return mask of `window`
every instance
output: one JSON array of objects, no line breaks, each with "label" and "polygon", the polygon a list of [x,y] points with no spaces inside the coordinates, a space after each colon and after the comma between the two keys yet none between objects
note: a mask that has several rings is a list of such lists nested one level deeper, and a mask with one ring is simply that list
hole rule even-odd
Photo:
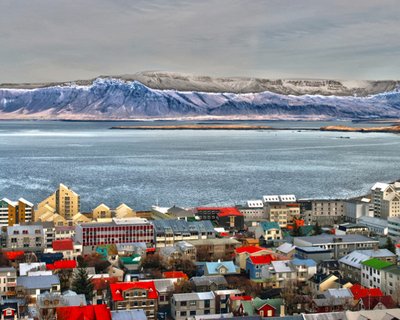
[{"label": "window", "polygon": [[180,314],[182,316],[186,316],[186,311],[181,311]]},{"label": "window", "polygon": [[187,302],[185,301],[181,301],[180,305],[183,306],[187,306]]},{"label": "window", "polygon": [[196,311],[194,310],[192,311],[190,311],[190,315],[192,316],[196,315]]}]

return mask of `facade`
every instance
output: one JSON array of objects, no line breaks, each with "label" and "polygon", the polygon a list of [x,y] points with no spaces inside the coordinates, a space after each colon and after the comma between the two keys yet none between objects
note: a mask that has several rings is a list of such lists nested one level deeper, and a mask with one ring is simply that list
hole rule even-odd
[{"label": "facade", "polygon": [[322,261],[328,260],[331,259],[332,255],[332,250],[323,248],[318,246],[317,247],[311,246],[303,246],[305,247],[296,246],[295,249],[295,256],[301,259],[312,259],[318,263]]},{"label": "facade", "polygon": [[267,219],[268,218],[267,214],[266,209],[262,200],[248,200],[245,205],[241,206],[237,206],[238,210],[244,215],[244,220],[247,221],[262,221]]},{"label": "facade", "polygon": [[393,184],[381,183],[376,183],[371,189],[371,197],[374,215],[376,217],[386,219],[390,217],[400,217],[400,183],[397,182]]},{"label": "facade", "polygon": [[247,258],[251,256],[260,256],[265,255],[269,253],[271,253],[271,251],[261,247],[257,246],[245,246],[241,247],[238,247],[235,251],[235,263],[241,268],[239,269],[246,270]]},{"label": "facade", "polygon": [[92,213],[92,217],[94,220],[101,219],[105,219],[109,218],[110,219],[112,218],[111,213],[111,209],[103,203],[93,209]]},{"label": "facade", "polygon": [[49,207],[53,209],[55,213],[59,214],[60,216],[66,220],[72,220],[73,216],[80,212],[80,196],[72,190],[66,186],[62,184],[60,184],[58,189],[51,195],[38,204],[37,216],[38,218],[49,211]]},{"label": "facade", "polygon": [[106,223],[86,223],[76,226],[75,235],[75,241],[83,246],[84,252],[90,252],[95,250],[97,246],[104,245],[122,243],[142,242],[146,243],[148,247],[154,247],[154,229],[152,224],[145,219],[139,218],[135,218],[121,219],[113,218],[112,222]]},{"label": "facade", "polygon": [[263,196],[263,199],[265,206],[268,219],[271,222],[277,222],[281,228],[287,228],[287,226],[293,224],[294,220],[300,218],[300,205],[296,201],[296,197],[293,195],[269,195],[267,196]]},{"label": "facade", "polygon": [[19,224],[32,221],[34,214],[34,205],[25,199],[21,198],[17,201],[12,201],[6,198],[0,199],[0,227],[7,226],[12,226],[15,224]]},{"label": "facade", "polygon": [[190,293],[174,294],[171,299],[171,317],[175,320],[185,320],[190,317],[193,317],[201,315],[208,315],[216,313],[216,309],[215,296],[213,292],[202,292],[200,293]]},{"label": "facade", "polygon": [[59,277],[55,275],[42,275],[40,276],[23,276],[17,277],[17,282],[16,291],[18,297],[23,297],[29,295],[31,299],[35,301],[37,297],[41,294],[46,292],[50,292],[59,293],[60,291],[60,284]]},{"label": "facade", "polygon": [[375,217],[363,216],[358,219],[358,224],[366,226],[369,230],[370,234],[383,235],[387,235],[388,233],[388,220],[384,219],[377,218]]},{"label": "facade", "polygon": [[204,275],[206,276],[227,275],[231,275],[240,274],[240,268],[236,266],[233,262],[234,261],[220,261],[216,262],[206,262],[204,270]]},{"label": "facade", "polygon": [[16,290],[16,283],[17,273],[15,268],[11,267],[2,267],[4,268],[0,268],[0,292],[1,298],[5,299],[6,298],[14,297],[16,293],[15,288]]},{"label": "facade", "polygon": [[203,292],[221,290],[226,290],[228,285],[227,281],[223,275],[218,275],[216,276],[208,276],[192,277],[190,280],[194,288],[194,291],[199,292]]},{"label": "facade", "polygon": [[158,301],[158,293],[156,289],[155,285],[153,281],[143,281],[141,282],[121,282],[110,284],[111,300],[111,306],[112,310],[140,309],[144,310],[148,319],[157,319]]},{"label": "facade", "polygon": [[6,249],[18,249],[26,251],[42,251],[45,246],[43,232],[43,227],[40,225],[15,225],[7,228],[6,239]]},{"label": "facade", "polygon": [[160,248],[159,252],[161,257],[163,257],[165,261],[172,260],[187,260],[196,261],[197,252],[196,251],[196,247],[192,244],[189,243],[185,241],[180,241],[176,243],[171,247],[166,247]]},{"label": "facade", "polygon": [[195,240],[187,241],[196,247],[197,255],[197,260],[200,261],[204,260],[209,261],[214,261],[219,259],[223,259],[226,257],[234,257],[235,249],[240,246],[240,242],[234,239],[222,238],[214,238],[216,239]]},{"label": "facade", "polygon": [[333,199],[322,199],[318,200],[311,200],[311,210],[306,212],[308,213],[304,218],[306,223],[315,225],[317,223],[321,226],[331,226],[335,224],[341,223],[344,221],[345,211],[345,205],[343,200]]},{"label": "facade", "polygon": [[155,220],[151,222],[154,227],[156,246],[158,248],[173,246],[177,242],[182,241],[203,240],[208,239],[212,239],[216,237],[216,232],[211,222],[209,221],[190,221],[180,220],[167,219],[163,220]]},{"label": "facade", "polygon": [[383,273],[381,270],[387,267],[393,266],[393,263],[385,261],[380,260],[376,258],[371,258],[371,259],[361,262],[361,285],[365,287],[374,288],[381,288],[383,281],[383,276],[382,278]]},{"label": "facade", "polygon": [[370,216],[370,199],[366,199],[362,200],[348,200],[344,202],[345,218],[346,221],[354,223],[357,223],[360,218]]},{"label": "facade", "polygon": [[397,302],[400,302],[400,270],[399,266],[395,265],[391,265],[380,270],[381,274],[381,279],[382,283],[380,287],[383,292],[387,295],[390,295],[394,297]]},{"label": "facade", "polygon": [[388,236],[389,236],[395,239],[400,239],[400,217],[390,217],[386,220],[388,221]]},{"label": "facade", "polygon": [[218,226],[230,229],[239,230],[243,230],[244,226],[244,215],[235,207],[197,207],[196,210],[196,215],[202,220],[207,220],[214,221]]},{"label": "facade", "polygon": [[367,236],[369,236],[370,231],[369,231],[368,227],[365,226],[360,224],[350,223],[346,222],[348,223],[339,224],[335,230],[335,234],[338,235],[355,234],[359,234]]},{"label": "facade", "polygon": [[260,222],[256,228],[255,226],[255,237],[260,240],[263,240],[267,242],[269,241],[280,240],[283,238],[282,235],[281,228],[278,222],[271,222],[263,221],[265,222]]},{"label": "facade", "polygon": [[346,235],[338,236],[334,235],[322,234],[323,235],[304,237],[298,237],[294,238],[294,245],[301,247],[319,247],[333,251],[332,252],[332,257],[330,258],[338,259],[351,252],[355,250],[366,249],[373,249],[379,245],[379,241],[371,239],[367,237],[360,235]]}]

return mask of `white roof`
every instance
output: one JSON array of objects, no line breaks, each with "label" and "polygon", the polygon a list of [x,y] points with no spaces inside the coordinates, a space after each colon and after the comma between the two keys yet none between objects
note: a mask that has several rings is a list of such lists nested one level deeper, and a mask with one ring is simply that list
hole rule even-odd
[{"label": "white roof", "polygon": [[374,225],[372,226],[378,226],[383,228],[387,228],[388,226],[388,221],[385,219],[381,219],[376,217],[362,216],[358,219],[358,223],[360,224],[364,224],[368,226]]},{"label": "white roof", "polygon": [[371,190],[375,191],[377,189],[384,190],[388,188],[389,186],[389,184],[385,183],[378,182],[376,183],[375,183],[371,189]]},{"label": "white roof", "polygon": [[347,288],[341,288],[337,289],[328,289],[326,295],[328,299],[330,297],[335,298],[353,298],[353,295],[351,291]]},{"label": "white roof", "polygon": [[296,248],[296,246],[290,243],[283,243],[283,244],[279,246],[276,250],[278,251],[286,254],[290,252]]},{"label": "white roof", "polygon": [[287,272],[291,272],[295,271],[291,268],[290,264],[290,260],[284,260],[280,261],[272,261],[271,263],[275,271],[275,272],[282,273]]},{"label": "white roof", "polygon": [[251,208],[263,208],[264,205],[262,200],[248,200],[247,202],[247,206]]},{"label": "white roof", "polygon": [[370,203],[371,201],[371,199],[367,198],[366,199],[365,197],[361,199],[361,202]]},{"label": "white roof", "polygon": [[2,201],[6,202],[10,205],[14,206],[18,205],[18,202],[14,201],[11,200],[7,198],[3,198]]},{"label": "white roof", "polygon": [[361,269],[361,262],[365,261],[373,257],[379,258],[380,257],[388,257],[395,256],[393,253],[386,249],[378,249],[376,250],[371,249],[367,250],[356,250],[343,257],[339,259],[339,262],[342,263],[346,264],[358,269]]},{"label": "white roof", "polygon": [[46,268],[46,263],[42,262],[33,262],[31,263],[21,263],[19,264],[20,276],[26,276],[29,270],[30,271],[36,271],[40,269],[45,270]]},{"label": "white roof", "polygon": [[263,201],[266,202],[279,202],[280,200],[278,195],[265,195],[267,196],[263,196]]},{"label": "white roof", "polygon": [[24,203],[29,206],[32,207],[34,206],[34,204],[21,197],[20,199],[19,197],[19,201]]},{"label": "white roof", "polygon": [[215,296],[213,292],[200,292],[196,293],[190,293],[174,294],[173,296],[176,302],[177,301],[186,301],[193,300],[191,301],[200,300],[214,300],[215,298]]},{"label": "white roof", "polygon": [[294,195],[266,195],[264,196],[263,197],[263,201],[266,202],[296,202],[296,196]]},{"label": "white roof", "polygon": [[147,219],[143,218],[135,217],[131,217],[133,218],[112,218],[115,224],[120,225],[126,224],[139,223],[147,223],[148,221]]}]

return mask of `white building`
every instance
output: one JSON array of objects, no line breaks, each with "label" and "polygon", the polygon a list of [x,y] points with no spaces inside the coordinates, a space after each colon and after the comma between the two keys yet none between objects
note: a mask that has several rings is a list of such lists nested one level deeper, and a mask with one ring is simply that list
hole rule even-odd
[{"label": "white building", "polygon": [[371,198],[373,206],[374,216],[385,219],[389,217],[396,217],[400,216],[400,183],[398,182],[393,184],[381,183],[376,183],[371,189]]},{"label": "white building", "polygon": [[393,238],[395,239],[399,239],[400,237],[400,217],[390,217],[387,219],[388,223],[388,235]]},{"label": "white building", "polygon": [[363,200],[349,200],[344,202],[344,212],[346,221],[357,223],[359,218],[367,216],[373,216],[373,211],[370,211],[370,204],[371,200],[366,198],[361,199]]},{"label": "white building", "polygon": [[377,288],[383,288],[383,278],[382,273],[383,275],[382,269],[389,267],[393,265],[393,263],[374,258],[361,262],[361,285],[365,287],[372,288],[372,287]]},{"label": "white building", "polygon": [[359,218],[357,222],[359,225],[363,225],[367,227],[371,233],[382,235],[387,235],[388,233],[388,220],[372,217],[367,216],[363,216]]}]

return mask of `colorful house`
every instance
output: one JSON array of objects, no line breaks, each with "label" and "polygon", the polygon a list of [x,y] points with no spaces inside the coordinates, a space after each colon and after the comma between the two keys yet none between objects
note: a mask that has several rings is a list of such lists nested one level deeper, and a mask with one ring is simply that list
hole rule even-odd
[{"label": "colorful house", "polygon": [[256,256],[271,253],[271,251],[265,248],[261,247],[257,245],[253,245],[249,246],[243,246],[235,249],[235,263],[241,268],[239,269],[245,270],[246,268],[247,260],[249,256]]},{"label": "colorful house", "polygon": [[240,274],[240,268],[235,265],[232,261],[224,261],[220,262],[206,262],[205,265],[204,271],[204,275],[208,276],[221,275],[227,275]]},{"label": "colorful house", "polygon": [[270,268],[271,266],[271,262],[275,260],[274,256],[270,255],[254,256],[252,256],[248,257],[246,265],[246,272],[251,280],[262,280],[265,276],[266,272],[263,272],[265,268]]},{"label": "colorful house", "polygon": [[98,305],[74,306],[60,307],[56,308],[57,320],[111,320],[111,313],[106,304],[102,304]]}]

